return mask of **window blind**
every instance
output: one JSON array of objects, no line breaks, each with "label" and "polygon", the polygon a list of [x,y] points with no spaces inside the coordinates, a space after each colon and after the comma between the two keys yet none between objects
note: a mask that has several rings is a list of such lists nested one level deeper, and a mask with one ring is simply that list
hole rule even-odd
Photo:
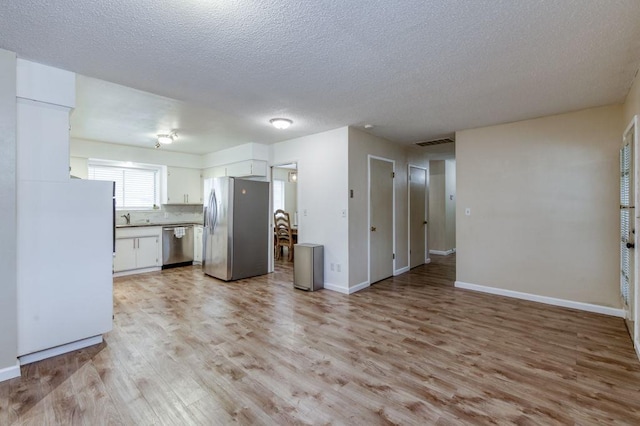
[{"label": "window blind", "polygon": [[89,173],[88,178],[94,180],[102,180],[115,182],[115,188],[116,208],[121,209],[151,209],[157,203],[158,197],[158,180],[157,178],[158,170],[139,168],[134,168],[94,165],[89,165]]}]

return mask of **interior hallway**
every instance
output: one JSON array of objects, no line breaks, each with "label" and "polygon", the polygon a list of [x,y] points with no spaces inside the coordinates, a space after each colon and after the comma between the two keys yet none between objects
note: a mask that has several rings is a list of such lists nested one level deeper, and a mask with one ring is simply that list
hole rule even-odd
[{"label": "interior hallway", "polygon": [[432,257],[433,262],[349,296],[325,290],[309,293],[292,289],[292,271],[287,262],[274,274],[227,284],[204,276],[198,267],[185,267],[115,279],[115,328],[101,345],[25,366],[21,378],[0,383],[0,424],[228,424],[234,421],[244,424],[475,424],[504,423],[547,424],[640,423],[640,365],[621,319],[453,288],[455,255]]}]

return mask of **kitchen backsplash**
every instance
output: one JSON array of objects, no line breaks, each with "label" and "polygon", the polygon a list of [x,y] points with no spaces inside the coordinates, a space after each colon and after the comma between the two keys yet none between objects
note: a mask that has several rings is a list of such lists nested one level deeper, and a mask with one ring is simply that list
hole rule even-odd
[{"label": "kitchen backsplash", "polygon": [[122,225],[126,224],[126,220],[122,215],[130,214],[130,221],[132,225],[149,223],[154,224],[182,223],[184,222],[203,223],[203,207],[200,205],[164,205],[159,209],[151,211],[123,210],[116,211],[116,225]]}]

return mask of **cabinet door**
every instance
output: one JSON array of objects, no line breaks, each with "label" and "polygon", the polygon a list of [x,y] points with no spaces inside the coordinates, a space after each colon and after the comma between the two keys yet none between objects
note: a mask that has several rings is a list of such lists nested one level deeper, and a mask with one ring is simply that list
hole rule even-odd
[{"label": "cabinet door", "polygon": [[197,225],[194,229],[194,262],[202,262],[202,251],[203,247],[202,242],[203,232],[203,228]]},{"label": "cabinet door", "polygon": [[188,169],[172,167],[167,167],[167,182],[166,195],[167,193],[166,202],[168,204],[182,204],[186,203],[186,193],[184,190],[186,183],[186,175],[185,170],[189,170]]},{"label": "cabinet door", "polygon": [[149,236],[147,237],[140,237],[136,238],[136,252],[137,268],[145,268],[159,266],[159,239],[155,236]]},{"label": "cabinet door", "polygon": [[201,171],[197,169],[186,169],[188,170],[185,190],[187,199],[187,203],[192,204],[201,204],[203,201],[203,181]]},{"label": "cabinet door", "polygon": [[116,239],[116,251],[113,263],[113,268],[114,272],[117,272],[135,269],[136,267],[136,238],[125,238],[123,239]]},{"label": "cabinet door", "polygon": [[202,184],[201,171],[198,169],[194,169],[175,167],[167,167],[167,198],[166,202],[169,204],[198,204],[202,203]]}]

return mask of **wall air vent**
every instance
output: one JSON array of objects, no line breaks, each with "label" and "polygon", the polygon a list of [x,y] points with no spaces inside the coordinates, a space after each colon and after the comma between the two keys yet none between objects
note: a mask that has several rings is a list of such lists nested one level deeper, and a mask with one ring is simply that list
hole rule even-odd
[{"label": "wall air vent", "polygon": [[449,138],[442,138],[444,139],[439,139],[428,141],[416,142],[416,145],[423,146],[430,146],[444,144],[449,143],[453,143],[455,139]]}]

